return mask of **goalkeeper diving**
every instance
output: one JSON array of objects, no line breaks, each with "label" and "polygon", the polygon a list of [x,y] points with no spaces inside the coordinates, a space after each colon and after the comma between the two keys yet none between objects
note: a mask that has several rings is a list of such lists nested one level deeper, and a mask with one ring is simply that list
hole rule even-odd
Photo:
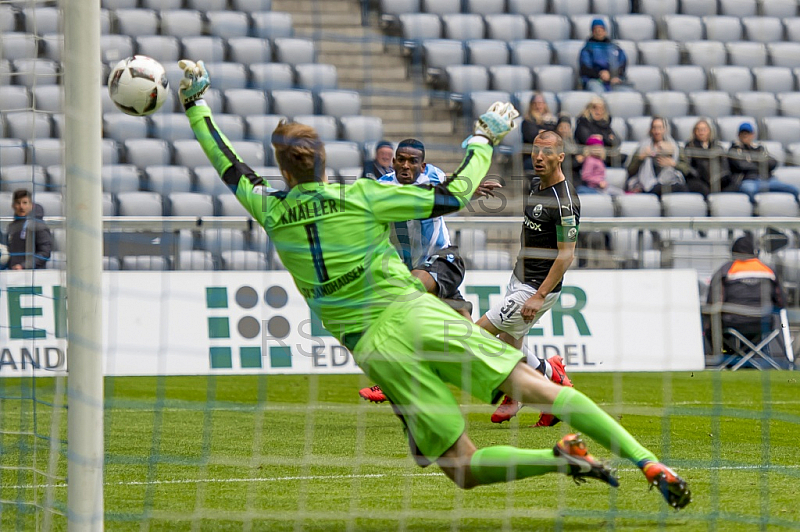
[{"label": "goalkeeper diving", "polygon": [[320,318],[325,328],[350,350],[361,369],[382,388],[406,428],[411,452],[421,467],[436,462],[447,476],[463,489],[561,471],[579,481],[590,477],[617,487],[618,481],[613,471],[590,454],[580,434],[566,435],[552,449],[530,450],[503,445],[477,449],[465,431],[465,422],[449,383],[485,402],[496,402],[504,393],[549,412],[610,450],[635,463],[671,506],[681,509],[692,500],[686,483],[585,395],[573,388],[557,386],[521,360],[524,354],[480,329],[433,295],[409,272],[389,239],[390,223],[439,216],[465,207],[489,170],[494,146],[514,127],[513,119],[519,115],[510,103],[495,103],[478,120],[474,133],[462,144],[467,151],[459,168],[445,181],[436,185],[391,187],[364,178],[351,185],[329,183],[325,174],[325,147],[313,128],[302,124],[281,122],[272,134],[271,141],[287,190],[274,190],[237,156],[228,140],[217,127],[203,96],[210,82],[202,62],[180,61],[184,74],[179,93],[194,132],[211,163],[248,212],[263,226],[308,305]]}]

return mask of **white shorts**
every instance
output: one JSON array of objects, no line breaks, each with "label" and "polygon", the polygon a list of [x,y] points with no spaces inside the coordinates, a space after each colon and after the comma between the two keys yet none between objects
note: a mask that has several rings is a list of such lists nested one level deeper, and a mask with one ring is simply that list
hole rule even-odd
[{"label": "white shorts", "polygon": [[525,321],[522,317],[520,311],[525,302],[536,293],[536,289],[522,282],[512,273],[505,296],[501,302],[491,308],[486,314],[487,319],[498,329],[518,339],[526,335],[531,328],[547,311],[551,309],[560,296],[560,292],[552,292],[545,297],[543,305],[532,321]]}]

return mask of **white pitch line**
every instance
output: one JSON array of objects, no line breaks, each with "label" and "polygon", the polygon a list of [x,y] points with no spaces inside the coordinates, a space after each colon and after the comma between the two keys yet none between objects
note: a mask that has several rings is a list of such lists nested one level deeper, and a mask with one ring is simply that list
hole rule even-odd
[{"label": "white pitch line", "polygon": [[[270,477],[240,478],[182,479],[143,481],[124,481],[105,483],[106,487],[115,485],[122,486],[173,485],[207,483],[251,483],[318,480],[338,480],[359,479],[423,477],[445,476],[441,472],[431,472],[429,473],[416,473],[394,474],[383,473],[379,474],[318,475]],[[698,466],[679,467],[682,470],[762,470],[764,466],[754,465],[742,465],[740,466],[720,466],[713,468]],[[68,487],[67,483],[55,484],[0,486],[0,488],[7,489],[62,488]],[[773,467],[784,469],[800,469],[800,464],[792,464]],[[637,471],[636,467],[617,468],[617,471],[628,472]]]}]

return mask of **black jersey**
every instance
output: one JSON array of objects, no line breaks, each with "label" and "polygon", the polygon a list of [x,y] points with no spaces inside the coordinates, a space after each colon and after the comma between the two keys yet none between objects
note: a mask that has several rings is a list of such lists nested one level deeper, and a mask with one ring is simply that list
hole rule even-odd
[{"label": "black jersey", "polygon": [[[530,192],[526,200],[521,238],[521,249],[514,270],[516,277],[521,281],[538,289],[550,271],[558,252],[558,242],[576,242],[580,216],[580,201],[572,184],[565,180],[544,189],[540,188],[541,180],[535,176],[531,181]],[[562,287],[560,281],[553,291],[558,291]]]}]

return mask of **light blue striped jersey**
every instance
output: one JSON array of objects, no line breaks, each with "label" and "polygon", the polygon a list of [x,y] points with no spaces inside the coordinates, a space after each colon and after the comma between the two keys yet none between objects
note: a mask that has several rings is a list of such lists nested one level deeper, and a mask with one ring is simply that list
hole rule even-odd
[{"label": "light blue striped jersey", "polygon": [[[420,267],[437,249],[451,247],[450,236],[443,218],[439,216],[434,218],[422,220],[411,220],[407,222],[394,222],[391,240],[403,260],[410,269]],[[439,168],[431,164],[427,164],[412,185],[436,185],[446,180],[446,174]],[[395,172],[392,171],[378,178],[378,182],[403,186],[396,178]]]}]

